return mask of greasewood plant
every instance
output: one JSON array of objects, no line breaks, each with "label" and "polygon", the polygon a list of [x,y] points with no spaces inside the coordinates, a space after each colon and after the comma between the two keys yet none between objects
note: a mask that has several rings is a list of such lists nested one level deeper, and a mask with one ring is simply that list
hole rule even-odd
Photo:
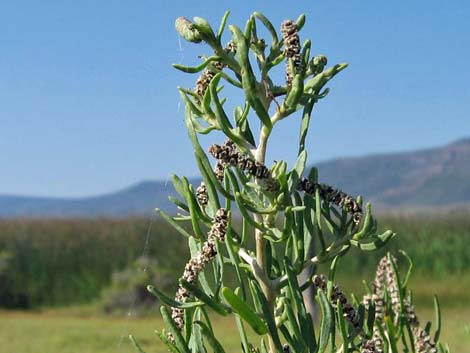
[{"label": "greasewood plant", "polygon": [[[305,16],[283,22],[279,34],[271,22],[260,12],[252,13],[243,30],[235,25],[228,26],[232,37],[225,44],[222,39],[229,13],[223,16],[219,29],[215,31],[205,19],[196,17],[191,21],[183,17],[176,19],[176,30],[188,42],[208,44],[210,51],[199,66],[191,67],[174,64],[175,69],[198,75],[195,89],[178,88],[185,105],[185,121],[203,182],[195,188],[185,177],[172,176],[174,186],[181,198],[169,197],[181,211],[176,217],[156,210],[187,239],[192,254],[182,272],[177,293],[173,298],[152,285],[147,288],[162,302],[161,313],[167,327],[158,334],[171,352],[187,353],[224,352],[223,346],[213,332],[210,319],[212,315],[233,316],[239,331],[241,351],[245,353],[258,352],[324,352],[330,346],[335,351],[377,352],[396,345],[395,336],[390,336],[390,331],[401,325],[390,321],[388,316],[378,318],[386,323],[374,329],[375,308],[385,300],[378,288],[365,304],[349,300],[333,281],[338,258],[346,255],[352,246],[368,252],[382,247],[394,234],[391,230],[377,235],[377,223],[371,212],[371,206],[328,184],[319,184],[316,169],[306,170],[307,152],[305,144],[313,107],[328,94],[327,83],[348,65],[343,63],[327,67],[327,58],[322,55],[312,56],[311,40],[301,42],[299,33],[305,23]],[[287,118],[294,119],[300,114],[300,129],[297,162],[290,168],[281,160],[267,166],[265,159],[271,133],[280,121]],[[311,313],[306,309],[303,292],[312,285],[315,289],[320,311],[321,323],[316,334]],[[223,103],[233,98],[223,97],[225,84],[241,89],[244,98],[230,114]],[[201,146],[199,136],[221,131],[227,139],[205,147]],[[321,263],[331,263],[330,275],[299,276]],[[270,75],[272,68],[285,65],[285,79],[276,83]],[[237,285],[229,287],[225,276],[229,271],[236,274]],[[232,219],[235,213],[241,216],[241,230],[234,226]],[[260,338],[248,339],[247,326]],[[269,39],[260,37],[259,25],[269,35]],[[401,312],[410,307],[402,304]],[[133,337],[137,349],[141,350]]]}]

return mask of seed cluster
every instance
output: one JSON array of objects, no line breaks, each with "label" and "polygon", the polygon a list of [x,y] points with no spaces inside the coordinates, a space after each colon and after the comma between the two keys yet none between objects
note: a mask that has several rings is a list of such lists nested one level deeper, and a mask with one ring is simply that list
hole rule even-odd
[{"label": "seed cluster", "polygon": [[[401,312],[400,296],[399,293],[398,282],[394,271],[393,270],[392,265],[390,261],[388,261],[388,265],[386,269],[385,275],[387,286],[388,293],[389,293],[393,311],[395,314],[395,323],[397,323],[399,315]],[[392,261],[396,264],[397,260],[392,256]]]},{"label": "seed cluster", "polygon": [[223,181],[224,177],[224,171],[225,169],[223,164],[219,161],[218,160],[214,168],[214,173],[217,179],[221,182]]},{"label": "seed cluster", "polygon": [[307,178],[302,178],[299,184],[298,189],[305,192],[309,194],[315,194],[316,190],[318,189],[321,198],[327,202],[334,204],[340,207],[352,215],[353,222],[357,225],[361,221],[363,213],[361,205],[351,196],[342,191],[326,184],[320,184],[309,181]]},{"label": "seed cluster", "polygon": [[419,327],[414,327],[413,330],[415,341],[415,348],[417,353],[437,353],[437,350],[435,344],[431,339],[428,333],[420,327],[418,326]]},{"label": "seed cluster", "polygon": [[404,307],[405,316],[407,320],[410,324],[412,326],[419,326],[419,321],[416,314],[414,307],[411,303],[408,297],[404,300],[404,304],[405,308]]},{"label": "seed cluster", "polygon": [[226,45],[224,49],[225,52],[228,53],[236,53],[237,49],[236,44],[233,40],[230,40]]},{"label": "seed cluster", "polygon": [[223,168],[230,166],[235,166],[253,176],[260,179],[266,179],[270,178],[270,173],[268,168],[264,165],[260,163],[240,152],[232,141],[228,140],[222,145],[214,144],[210,146],[208,151],[214,158],[218,160],[218,164],[216,167],[215,173],[218,178],[223,177]]},{"label": "seed cluster", "polygon": [[361,344],[361,353],[377,353],[382,352],[382,349],[377,344],[377,342],[374,338],[369,340],[365,339],[363,340]]},{"label": "seed cluster", "polygon": [[404,300],[404,306],[405,316],[412,329],[414,337],[414,341],[415,349],[417,353],[437,353],[436,345],[431,339],[428,333],[420,327],[420,324],[418,319],[414,308],[409,297]]},{"label": "seed cluster", "polygon": [[208,203],[209,197],[208,198],[207,188],[204,182],[201,182],[199,186],[197,187],[196,191],[196,195],[198,202],[202,207],[206,207]]},{"label": "seed cluster", "polygon": [[[205,267],[217,254],[216,241],[218,240],[224,242],[228,224],[228,212],[224,207],[217,210],[214,218],[213,223],[208,233],[208,237],[202,246],[201,251],[197,253],[195,257],[190,259],[186,265],[183,274],[182,279],[192,284],[196,284],[199,274],[203,271]],[[171,311],[172,315],[172,319],[176,327],[180,329],[184,326],[184,309],[172,307]],[[186,302],[190,295],[189,291],[180,285],[175,296],[175,300],[182,303]],[[167,337],[172,341],[174,340],[171,334]]]},{"label": "seed cluster", "polygon": [[375,303],[375,317],[377,322],[381,324],[383,323],[385,312],[385,300],[384,302],[385,291],[386,275],[388,267],[388,257],[383,257],[379,262],[376,272],[376,276],[374,281],[372,285],[373,287],[373,292],[372,296],[365,296],[363,301],[367,309],[372,301]]},{"label": "seed cluster", "polygon": [[375,296],[379,297],[383,297],[385,292],[386,274],[388,266],[389,268],[389,264],[388,257],[386,256],[379,261],[376,272],[376,276],[374,280],[373,287],[373,292]]},{"label": "seed cluster", "polygon": [[[349,302],[345,294],[337,284],[334,284],[332,290],[331,296],[330,298],[333,308],[337,309],[337,303],[340,302],[342,306],[343,310],[343,314],[346,319],[354,328],[359,333],[361,329],[358,312]],[[327,278],[323,275],[314,275],[312,279],[312,283],[316,288],[322,290],[326,295],[327,291]]]},{"label": "seed cluster", "polygon": [[[202,73],[198,78],[196,82],[195,92],[199,99],[203,97],[210,83],[216,74],[217,72],[209,68],[205,68]],[[233,41],[229,41],[224,49],[224,53],[236,52],[236,46]],[[212,67],[219,71],[221,71],[226,65],[219,61],[212,61]]]},{"label": "seed cluster", "polygon": [[228,222],[228,212],[225,208],[221,208],[217,210],[217,211],[214,218],[212,227],[209,231],[208,236],[209,234],[209,241],[212,237],[212,239],[217,239],[221,242],[224,242],[227,230]]},{"label": "seed cluster", "polygon": [[374,326],[373,331],[373,335],[372,340],[376,341],[376,346],[379,347],[379,351],[382,352],[383,350],[383,343],[378,326],[383,324],[385,315],[385,286],[387,275],[386,275],[389,268],[389,264],[388,257],[384,256],[379,262],[376,272],[376,276],[373,285],[373,293],[371,298],[368,298],[370,302],[364,303],[368,309],[369,303],[373,300],[375,304],[375,318],[377,325]]},{"label": "seed cluster", "polygon": [[[375,310],[376,322],[379,326],[383,324],[386,307],[385,306],[385,291],[390,298],[395,321],[396,323],[402,311],[400,302],[398,281],[393,270],[392,262],[396,264],[396,259],[392,257],[391,262],[386,255],[381,259],[377,268],[376,275],[373,285],[373,295],[364,297],[364,302],[367,308],[372,300],[375,302]],[[431,339],[428,333],[421,328],[414,308],[409,297],[404,300],[404,306],[403,311],[406,319],[412,328],[414,340],[415,349],[417,353],[436,353],[437,351],[434,343]],[[373,339],[382,342],[378,327],[374,325]]]},{"label": "seed cluster", "polygon": [[[359,315],[357,311],[349,302],[345,294],[336,283],[335,285],[334,283],[330,299],[334,309],[337,309],[337,303],[340,302],[342,306],[345,319],[350,323],[362,339],[361,346],[361,353],[382,353],[381,347],[382,343],[374,338],[367,340],[364,336],[364,332],[360,324]],[[314,275],[312,279],[313,284],[317,289],[322,290],[326,295],[327,291],[327,278],[322,274],[320,275]]]},{"label": "seed cluster", "polygon": [[[301,49],[299,34],[295,21],[290,20],[285,20],[281,26],[281,31],[285,47],[284,52],[287,59],[286,76],[286,81],[288,86],[291,86],[294,75],[298,72],[295,71],[300,71],[302,67],[302,63],[300,51]],[[291,67],[290,60],[294,69],[294,72],[292,72]]]},{"label": "seed cluster", "polygon": [[201,99],[204,95],[210,83],[216,74],[217,73],[209,68],[205,68],[200,76],[197,78],[196,83],[195,92],[199,99]]}]

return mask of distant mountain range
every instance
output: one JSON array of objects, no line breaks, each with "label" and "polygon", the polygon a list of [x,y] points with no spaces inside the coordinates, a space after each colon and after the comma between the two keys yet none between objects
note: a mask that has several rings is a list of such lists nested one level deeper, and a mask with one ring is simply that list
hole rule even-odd
[{"label": "distant mountain range", "polygon": [[382,154],[361,157],[337,159],[318,164],[320,180],[342,188],[349,193],[363,195],[365,200],[372,201],[376,208],[409,209],[451,208],[470,205],[470,138],[466,138],[442,147],[409,152]]},{"label": "distant mountain range", "polygon": [[[410,152],[380,154],[360,157],[336,159],[316,164],[319,170],[320,182],[329,184],[342,189],[352,195],[363,195],[364,199],[372,202],[376,208],[393,210],[451,208],[462,206],[470,207],[470,137],[442,147]],[[117,217],[147,215],[152,214],[155,207],[172,212],[175,208],[168,199],[168,195],[174,195],[172,183],[164,181],[144,181],[114,193],[84,198],[57,198],[14,196],[0,196],[0,218],[17,217]],[[199,181],[194,179],[195,185]]]}]

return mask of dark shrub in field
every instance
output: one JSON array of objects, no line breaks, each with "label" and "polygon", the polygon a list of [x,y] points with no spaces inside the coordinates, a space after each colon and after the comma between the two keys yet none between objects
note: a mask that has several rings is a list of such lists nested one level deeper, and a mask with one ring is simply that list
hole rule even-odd
[{"label": "dark shrub in field", "polygon": [[28,298],[26,293],[22,292],[20,288],[15,288],[12,286],[14,273],[11,270],[11,266],[10,264],[12,256],[8,252],[4,251],[0,251],[0,301],[5,307],[9,307],[28,308],[29,306]]},{"label": "dark shrub in field", "polygon": [[149,307],[155,306],[155,297],[147,291],[147,285],[151,284],[156,285],[169,291],[174,290],[174,277],[171,272],[162,268],[157,260],[149,257],[141,256],[129,267],[121,271],[113,272],[110,287],[103,291],[103,308],[105,312],[112,313],[121,313],[132,309],[133,314],[139,314],[148,311]]}]

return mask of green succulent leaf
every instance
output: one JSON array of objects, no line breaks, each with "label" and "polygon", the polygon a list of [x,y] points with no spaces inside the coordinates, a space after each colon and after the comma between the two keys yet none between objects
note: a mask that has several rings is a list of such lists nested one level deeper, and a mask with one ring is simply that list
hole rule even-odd
[{"label": "green succulent leaf", "polygon": [[274,344],[275,350],[276,348],[278,352],[282,352],[282,345],[280,341],[276,324],[272,313],[266,298],[261,289],[257,281],[250,280],[250,284],[253,289],[254,293],[254,298],[256,297],[260,303],[261,308],[269,330],[269,333]]},{"label": "green succulent leaf", "polygon": [[215,353],[225,353],[224,349],[220,343],[215,337],[212,330],[203,322],[201,321],[195,321],[194,324],[200,326],[202,333],[207,340],[209,344],[213,349]]},{"label": "green succulent leaf", "polygon": [[261,121],[268,129],[272,129],[272,123],[267,110],[263,104],[259,97],[260,93],[258,84],[249,60],[249,47],[248,40],[239,28],[233,25],[229,27],[231,31],[237,47],[237,55],[242,71],[242,84],[245,94],[247,100],[253,108]]},{"label": "green succulent leaf", "polygon": [[366,326],[366,331],[369,336],[370,336],[373,334],[373,330],[375,319],[375,304],[372,302],[371,302],[368,308]]},{"label": "green succulent leaf", "polygon": [[366,211],[362,227],[359,232],[358,232],[353,235],[353,239],[355,240],[359,240],[363,238],[369,234],[372,229],[373,224],[372,213],[371,204],[367,203],[366,207]]},{"label": "green succulent leaf", "polygon": [[149,292],[157,298],[163,303],[167,305],[172,307],[186,309],[204,305],[204,303],[202,302],[188,302],[182,303],[175,300],[167,296],[162,292],[152,285],[148,285],[147,288],[148,292]]},{"label": "green succulent leaf", "polygon": [[296,21],[296,25],[297,29],[298,30],[300,31],[303,27],[305,23],[306,18],[305,14],[300,14]]},{"label": "green succulent leaf", "polygon": [[141,347],[134,336],[131,334],[130,333],[129,338],[132,344],[137,351],[137,352],[141,353],[145,353],[145,352]]},{"label": "green succulent leaf", "polygon": [[248,339],[243,323],[241,319],[238,315],[235,315],[235,318],[236,324],[239,334],[240,337],[243,350],[243,353],[250,353],[250,345],[248,341]]},{"label": "green succulent leaf", "polygon": [[155,332],[160,339],[162,343],[164,343],[169,351],[169,352],[174,353],[180,353],[180,352],[173,343],[171,343],[168,339],[167,335],[164,331],[160,332],[156,330]]},{"label": "green succulent leaf", "polygon": [[397,344],[395,333],[395,328],[392,320],[390,316],[385,316],[384,320],[385,322],[386,329],[388,333],[387,336],[387,340],[389,344],[390,350],[391,353],[398,353],[398,349]]},{"label": "green succulent leaf", "polygon": [[216,209],[220,208],[220,205],[217,193],[214,189],[216,188],[223,196],[229,198],[233,200],[233,196],[225,190],[217,179],[212,171],[212,168],[208,159],[204,151],[200,145],[195,131],[194,126],[190,118],[192,113],[188,108],[186,111],[186,123],[188,130],[188,134],[193,145],[196,159],[199,168],[202,174],[205,183],[208,188],[209,198],[209,202],[212,203],[215,208]]},{"label": "green succulent leaf", "polygon": [[230,14],[230,11],[226,11],[223,16],[219,28],[217,36],[217,39],[220,41],[222,37],[223,33],[224,32],[227,20]]},{"label": "green succulent leaf", "polygon": [[263,335],[268,332],[268,328],[264,322],[260,318],[248,305],[247,303],[238,296],[228,287],[224,287],[221,292],[224,298],[234,311],[249,325],[259,335]]},{"label": "green succulent leaf", "polygon": [[278,37],[277,32],[272,23],[260,12],[254,12],[253,14],[257,19],[261,21],[261,22],[266,28],[269,32],[272,37],[272,46],[274,47],[278,45],[279,41]]},{"label": "green succulent leaf", "polygon": [[406,291],[407,285],[411,276],[412,271],[413,267],[413,263],[411,259],[407,253],[403,250],[399,250],[400,254],[401,254],[407,259],[408,263],[408,269],[404,280],[402,286],[405,291]]},{"label": "green succulent leaf", "polygon": [[191,353],[189,350],[188,346],[183,337],[180,331],[175,325],[170,314],[165,306],[161,306],[160,309],[161,314],[164,322],[172,335],[175,341],[175,344],[177,348],[180,353]]},{"label": "green succulent leaf", "polygon": [[179,208],[184,211],[189,212],[189,207],[180,200],[179,199],[175,197],[170,195],[171,196],[168,196],[169,201],[170,201],[176,205]]},{"label": "green succulent leaf", "polygon": [[329,302],[324,292],[322,291],[318,291],[317,300],[319,302],[322,315],[321,323],[320,328],[320,335],[319,340],[318,353],[323,353],[326,351],[330,334],[334,328],[334,318],[333,311]]},{"label": "green succulent leaf", "polygon": [[308,93],[311,89],[313,93],[318,94],[325,84],[330,80],[336,75],[343,70],[349,65],[343,62],[342,64],[338,64],[324,71],[310,79],[306,82],[304,88]]},{"label": "green succulent leaf", "polygon": [[173,218],[163,211],[161,209],[157,208],[156,211],[157,212],[161,215],[163,219],[173,226],[175,230],[176,230],[182,235],[187,238],[189,238],[193,236],[189,233],[174,220]]},{"label": "green succulent leaf", "polygon": [[387,231],[374,237],[372,237],[372,240],[368,238],[367,239],[363,239],[359,241],[353,240],[350,241],[351,245],[355,246],[361,249],[362,250],[369,251],[373,251],[379,249],[384,246],[385,246],[388,241],[396,235],[397,234],[390,230],[387,230]]},{"label": "green succulent leaf", "polygon": [[186,198],[188,202],[191,219],[192,227],[194,231],[196,238],[200,239],[204,239],[205,237],[204,233],[203,233],[199,224],[199,220],[205,218],[202,213],[199,207],[197,200],[187,179],[183,177],[184,192],[185,190]]},{"label": "green succulent leaf", "polygon": [[214,300],[215,299],[195,285],[184,280],[185,279],[180,279],[180,284],[191,293],[195,297],[208,306],[217,313],[223,316],[229,315],[228,314],[227,310]]},{"label": "green succulent leaf", "polygon": [[283,104],[283,108],[285,109],[285,114],[287,115],[296,110],[297,106],[304,91],[304,76],[301,74],[296,74],[293,79],[292,86]]},{"label": "green succulent leaf", "polygon": [[341,335],[343,342],[343,347],[348,347],[349,343],[349,338],[347,326],[348,324],[345,319],[341,302],[338,299],[337,306],[337,319],[340,330]]},{"label": "green succulent leaf", "polygon": [[210,62],[216,61],[220,61],[220,57],[216,56],[212,56],[208,58],[205,61],[199,65],[194,67],[186,66],[178,64],[172,64],[172,66],[176,69],[186,73],[197,73],[201,71],[208,66]]},{"label": "green succulent leaf", "polygon": [[434,300],[435,320],[435,324],[436,328],[433,340],[434,340],[435,343],[439,342],[440,335],[441,331],[441,311],[439,301],[437,296],[435,294],[434,296]]}]

